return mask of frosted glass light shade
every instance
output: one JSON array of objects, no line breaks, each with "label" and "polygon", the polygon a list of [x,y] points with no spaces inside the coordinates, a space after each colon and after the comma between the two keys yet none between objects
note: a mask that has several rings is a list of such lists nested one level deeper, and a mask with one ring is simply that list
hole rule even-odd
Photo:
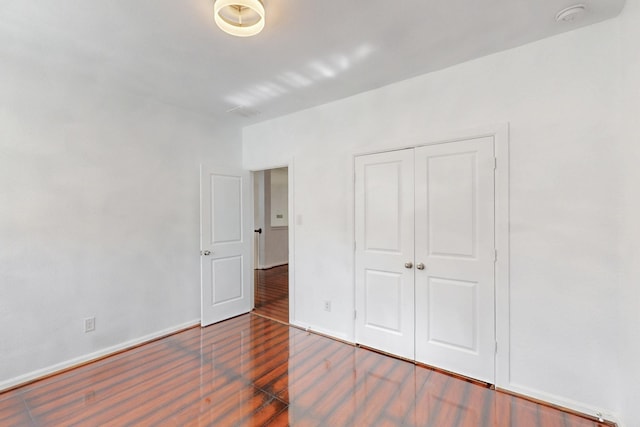
[{"label": "frosted glass light shade", "polygon": [[265,10],[261,0],[215,0],[214,9],[215,21],[219,28],[229,34],[240,37],[248,37],[257,34],[264,28],[265,22]]}]

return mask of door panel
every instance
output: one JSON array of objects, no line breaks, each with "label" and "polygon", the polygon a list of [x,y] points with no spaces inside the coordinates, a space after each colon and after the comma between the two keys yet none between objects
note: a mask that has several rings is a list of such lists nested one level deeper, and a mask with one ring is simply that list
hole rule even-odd
[{"label": "door panel", "polygon": [[356,339],[358,343],[407,358],[414,358],[414,270],[404,266],[406,262],[412,262],[414,246],[413,221],[413,149],[357,157],[355,161],[356,178],[356,311]]},{"label": "door panel", "polygon": [[494,383],[494,357],[495,347],[494,324],[494,163],[493,137],[488,137],[421,147],[415,150],[415,185],[416,263],[424,263],[425,269],[417,272],[415,280],[416,328],[416,360],[490,383]]},{"label": "door panel", "polygon": [[252,286],[253,276],[251,272],[251,241],[253,237],[250,226],[251,205],[250,174],[239,170],[214,170],[203,167],[201,171],[201,309],[201,324],[205,326],[250,311],[253,303]]},{"label": "door panel", "polygon": [[370,252],[397,253],[401,250],[401,244],[402,206],[401,202],[402,192],[402,162],[398,161],[367,164],[364,168],[365,173],[363,182],[365,199],[364,214],[365,223],[364,232],[365,249]]},{"label": "door panel", "polygon": [[213,226],[211,228],[212,233],[211,238],[211,242],[215,244],[228,243],[240,243],[242,239],[242,176],[230,176],[214,174],[210,176],[211,183],[210,187],[211,191],[212,206],[211,212],[216,213],[212,217]]},{"label": "door panel", "polygon": [[388,332],[401,334],[402,321],[401,317],[402,309],[402,274],[367,269],[365,273],[365,299],[364,321],[366,327],[377,328]]},{"label": "door panel", "polygon": [[430,255],[435,256],[462,257],[474,257],[476,247],[475,212],[476,188],[474,179],[476,158],[475,153],[455,153],[438,156],[434,155],[427,158],[427,205],[428,247]]},{"label": "door panel", "polygon": [[428,297],[429,305],[427,309],[429,314],[429,328],[428,335],[431,341],[456,349],[477,351],[477,325],[479,324],[477,304],[477,283],[452,280],[434,277],[430,277],[428,283]]},{"label": "door panel", "polygon": [[243,297],[243,290],[241,286],[236,286],[237,278],[243,279],[243,257],[238,256],[233,257],[212,259],[212,279],[213,283],[212,287],[212,305],[233,301]]}]

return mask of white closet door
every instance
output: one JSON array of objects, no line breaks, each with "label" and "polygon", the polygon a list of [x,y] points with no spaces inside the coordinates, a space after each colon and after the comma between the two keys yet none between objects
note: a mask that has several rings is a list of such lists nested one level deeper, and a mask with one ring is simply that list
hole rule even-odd
[{"label": "white closet door", "polygon": [[356,341],[361,344],[406,358],[414,359],[414,271],[413,267],[414,251],[414,226],[413,149],[357,157],[355,161],[356,181],[355,189],[356,265]]},{"label": "white closet door", "polygon": [[495,352],[494,311],[494,146],[492,136],[416,148],[415,154],[416,266],[425,268],[416,270],[416,360],[431,365],[494,384],[494,360]]}]

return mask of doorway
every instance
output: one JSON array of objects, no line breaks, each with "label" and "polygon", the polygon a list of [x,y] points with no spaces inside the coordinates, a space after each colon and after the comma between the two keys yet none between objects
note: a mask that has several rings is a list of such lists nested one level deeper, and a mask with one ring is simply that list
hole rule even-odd
[{"label": "doorway", "polygon": [[289,171],[287,167],[281,167],[267,170],[253,172],[254,220],[254,313],[285,323],[289,323],[289,186]]}]

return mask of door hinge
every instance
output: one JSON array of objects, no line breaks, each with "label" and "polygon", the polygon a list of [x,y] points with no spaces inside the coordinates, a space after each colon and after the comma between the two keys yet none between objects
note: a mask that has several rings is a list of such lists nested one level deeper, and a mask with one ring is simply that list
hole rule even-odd
[{"label": "door hinge", "polygon": [[354,241],[353,244],[353,250],[356,251],[357,245],[356,241]]},{"label": "door hinge", "polygon": [[357,310],[354,310],[354,320],[357,319]]},{"label": "door hinge", "polygon": [[496,340],[495,345],[495,354],[499,353],[498,352],[498,344]]},{"label": "door hinge", "polygon": [[498,169],[497,168],[497,157],[494,157],[494,170]]},{"label": "door hinge", "polygon": [[497,262],[498,256],[498,252],[496,248],[494,251],[494,262]]}]

